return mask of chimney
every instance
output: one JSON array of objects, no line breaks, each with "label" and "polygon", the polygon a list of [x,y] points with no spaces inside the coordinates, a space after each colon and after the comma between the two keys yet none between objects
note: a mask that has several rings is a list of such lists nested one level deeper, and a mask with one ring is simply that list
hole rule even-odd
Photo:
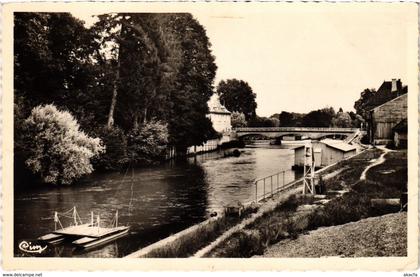
[{"label": "chimney", "polygon": [[391,93],[392,92],[396,92],[398,91],[397,86],[397,79],[392,79]]}]

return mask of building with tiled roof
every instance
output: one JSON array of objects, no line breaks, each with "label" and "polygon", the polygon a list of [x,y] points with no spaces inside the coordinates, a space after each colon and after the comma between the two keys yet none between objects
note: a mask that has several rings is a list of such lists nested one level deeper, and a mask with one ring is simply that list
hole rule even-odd
[{"label": "building with tiled roof", "polygon": [[220,102],[219,98],[217,94],[213,94],[209,101],[208,102],[209,112],[208,116],[210,119],[213,125],[213,127],[217,132],[222,133],[230,132],[231,128],[232,128],[231,123],[231,112],[228,111]]},{"label": "building with tiled roof", "polygon": [[400,80],[394,79],[390,82],[384,82],[375,94],[369,101],[368,104],[370,108],[369,115],[368,133],[371,143],[376,144],[386,144],[393,141],[394,137],[393,129],[398,123],[407,118],[407,86],[403,86]]},{"label": "building with tiled roof", "polygon": [[384,81],[382,84],[374,94],[369,99],[365,105],[366,105],[366,110],[370,110],[387,102],[397,97],[407,93],[408,89],[407,86],[403,85],[400,79],[393,79],[390,81]]}]

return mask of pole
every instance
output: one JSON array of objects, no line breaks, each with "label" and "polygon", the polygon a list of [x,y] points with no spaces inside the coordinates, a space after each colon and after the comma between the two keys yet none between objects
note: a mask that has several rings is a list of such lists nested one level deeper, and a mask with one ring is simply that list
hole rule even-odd
[{"label": "pole", "polygon": [[76,209],[76,208],[74,205],[73,215],[74,219],[74,223],[76,227],[78,225],[77,221],[76,212],[77,214]]},{"label": "pole", "polygon": [[266,184],[265,179],[264,177],[263,182],[263,199],[265,199],[265,193],[266,195],[265,190],[265,182]]},{"label": "pole", "polygon": [[285,184],[285,171],[282,172],[283,176],[283,181],[282,186],[286,185]]},{"label": "pole", "polygon": [[271,197],[273,197],[273,181],[272,176],[270,176],[271,182],[270,181],[271,187]]},{"label": "pole", "polygon": [[100,217],[98,213],[97,219],[97,223],[98,227],[97,225],[98,228],[97,229],[99,235],[100,225]]},{"label": "pole", "polygon": [[256,204],[258,201],[258,193],[257,195],[258,189],[258,181],[255,181],[255,194]]},{"label": "pole", "polygon": [[114,227],[118,227],[118,209],[116,212],[116,224],[115,222],[116,226]]},{"label": "pole", "polygon": [[55,232],[57,229],[58,215],[58,214],[55,210],[54,215],[54,220]]},{"label": "pole", "polygon": [[92,210],[91,212],[91,226],[95,225],[94,224],[94,215]]}]

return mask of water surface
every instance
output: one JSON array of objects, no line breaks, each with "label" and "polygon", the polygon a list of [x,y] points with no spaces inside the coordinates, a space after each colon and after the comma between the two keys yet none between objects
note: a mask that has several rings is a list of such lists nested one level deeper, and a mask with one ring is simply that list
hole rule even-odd
[{"label": "water surface", "polygon": [[[130,225],[130,234],[109,244],[87,251],[79,251],[67,243],[54,247],[49,247],[48,256],[110,257],[121,257],[208,218],[211,212],[219,212],[230,203],[239,201],[243,203],[255,200],[255,188],[252,182],[257,178],[263,177],[278,171],[287,170],[285,177],[287,182],[295,179],[295,172],[290,170],[294,160],[294,151],[266,145],[262,147],[247,147],[241,150],[241,156],[224,158],[222,152],[217,152],[201,155],[184,162],[169,162],[155,167],[131,169],[127,172],[97,173],[93,174],[74,185],[61,187],[39,187],[15,192],[14,216],[15,255],[21,255],[16,245],[24,239],[31,240],[48,233],[54,229],[53,215],[55,211],[63,212],[76,206],[82,221],[89,222],[91,211],[100,215],[101,220],[105,225],[111,222],[116,210],[118,210],[120,225]],[[62,217],[61,221],[64,226],[68,226],[72,219]]]}]

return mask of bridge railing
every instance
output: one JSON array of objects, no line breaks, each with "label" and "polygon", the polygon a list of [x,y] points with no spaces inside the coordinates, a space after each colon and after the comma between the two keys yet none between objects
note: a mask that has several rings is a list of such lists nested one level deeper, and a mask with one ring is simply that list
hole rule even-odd
[{"label": "bridge railing", "polygon": [[321,132],[349,132],[347,133],[355,132],[359,130],[358,128],[338,128],[310,127],[236,127],[238,128],[234,128],[231,130],[238,132],[259,132],[263,131],[270,132]]}]

